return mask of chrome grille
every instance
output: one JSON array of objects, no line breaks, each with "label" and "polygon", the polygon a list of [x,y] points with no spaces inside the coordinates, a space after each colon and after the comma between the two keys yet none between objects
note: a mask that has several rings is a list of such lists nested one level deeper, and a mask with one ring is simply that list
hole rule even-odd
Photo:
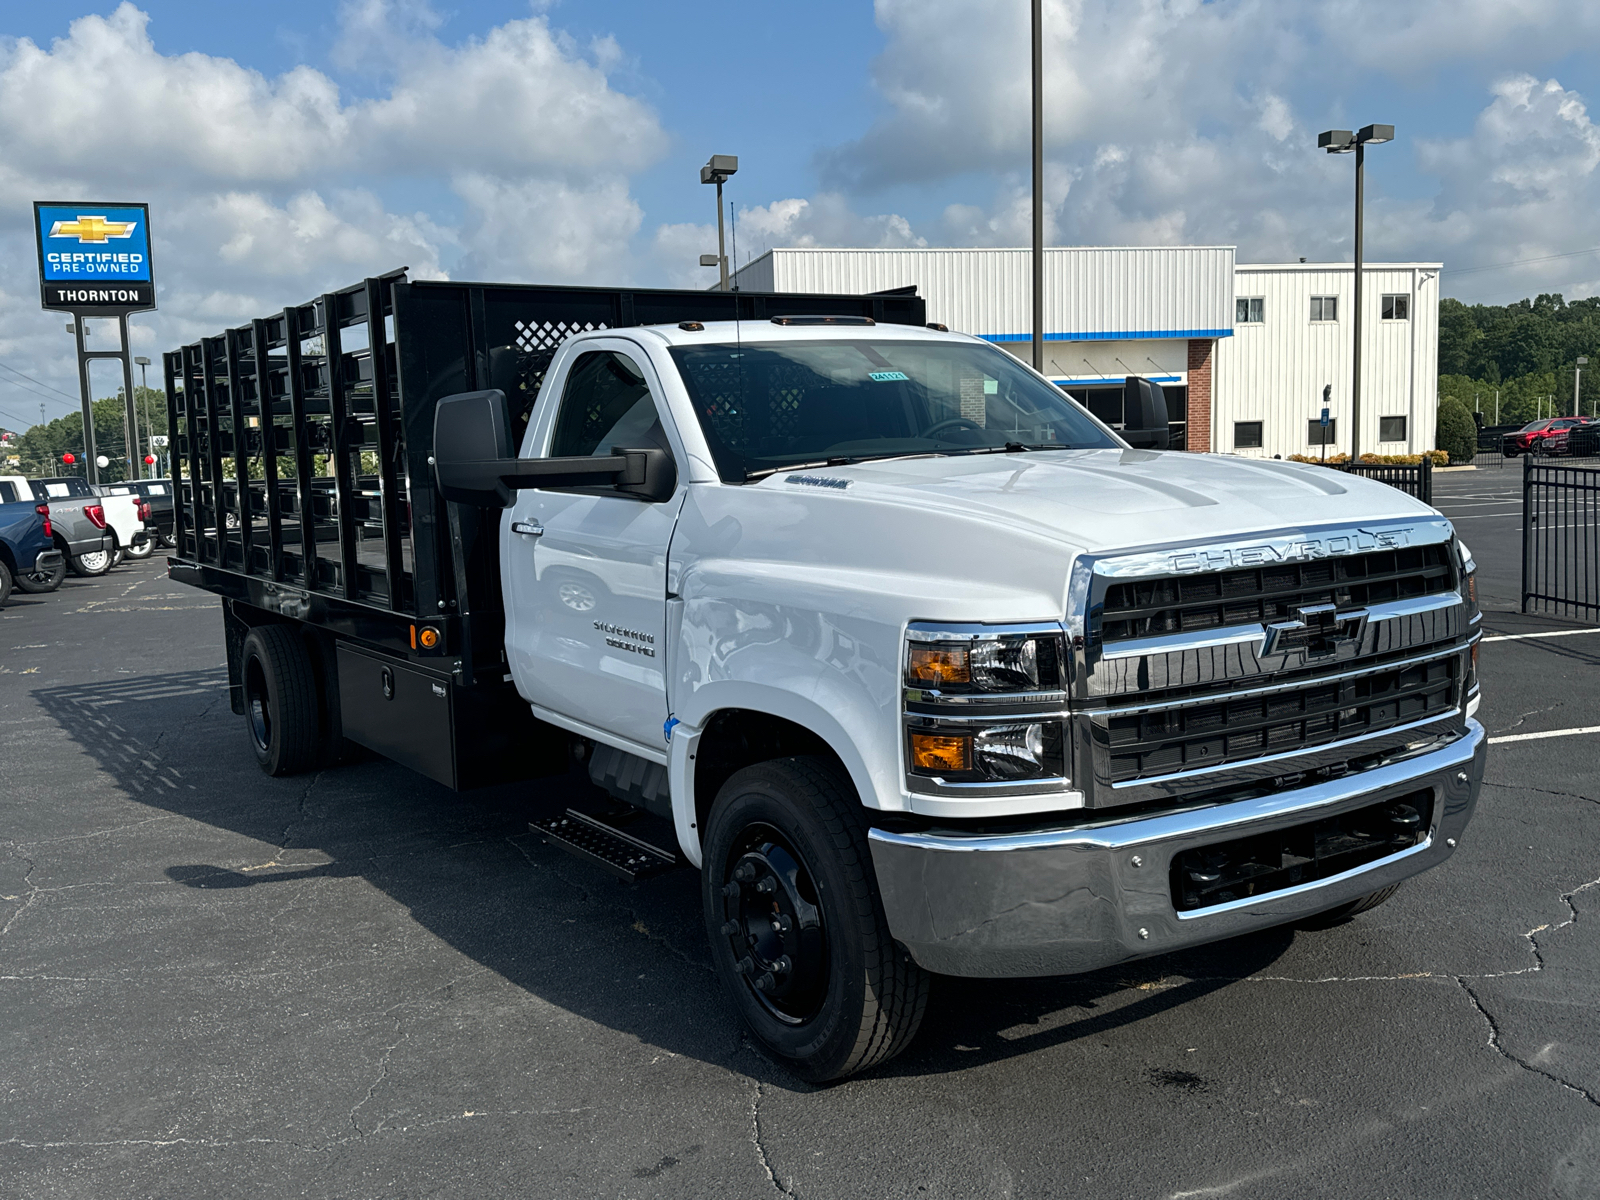
[{"label": "chrome grille", "polygon": [[1462,657],[1455,653],[1425,661],[1269,689],[1246,695],[1170,703],[1129,712],[1096,713],[1092,733],[1108,782],[1117,785],[1226,765],[1243,764],[1275,754],[1306,750],[1447,714],[1459,704],[1458,674]]},{"label": "chrome grille", "polygon": [[1456,588],[1450,543],[1440,543],[1230,571],[1118,581],[1107,586],[1099,623],[1100,641],[1110,643],[1154,635],[1243,626],[1290,618],[1303,606],[1331,604],[1341,609],[1366,606],[1447,592]]}]

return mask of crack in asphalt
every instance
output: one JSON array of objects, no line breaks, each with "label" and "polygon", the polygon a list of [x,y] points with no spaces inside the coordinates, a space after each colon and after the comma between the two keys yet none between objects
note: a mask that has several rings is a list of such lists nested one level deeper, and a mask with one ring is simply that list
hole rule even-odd
[{"label": "crack in asphalt", "polygon": [[44,890],[31,883],[31,877],[37,866],[36,860],[24,855],[23,859],[28,865],[22,881],[29,890],[28,897],[11,916],[0,930],[0,938],[9,933],[18,921],[36,902],[40,894]]},{"label": "crack in asphalt", "polygon": [[[395,1032],[400,1035],[399,1039],[385,1048],[378,1062],[378,1075],[369,1086],[364,1096],[351,1109],[348,1115],[348,1119],[355,1136],[359,1138],[365,1135],[357,1120],[358,1111],[369,1102],[378,1089],[388,1079],[388,1065],[391,1056],[398,1047],[409,1040],[410,1035],[402,1030],[401,1022],[395,1017]],[[384,1126],[381,1120],[374,1128],[373,1133]]]},{"label": "crack in asphalt", "polygon": [[758,1163],[767,1179],[779,1194],[786,1196],[797,1195],[792,1187],[787,1185],[778,1178],[772,1167],[762,1139],[760,1116],[761,1103],[764,1096],[764,1084],[758,1080],[753,1082],[755,1087],[750,1110],[750,1139],[756,1152]]},{"label": "crack in asphalt", "polygon": [[1572,792],[1533,787],[1524,785],[1503,784],[1485,780],[1481,786],[1516,791],[1525,791],[1564,798],[1574,799],[1594,804],[1600,804],[1600,798],[1592,797]]},{"label": "crack in asphalt", "polygon": [[1488,1046],[1504,1058],[1525,1070],[1556,1084],[1563,1089],[1573,1092],[1582,1097],[1592,1105],[1600,1108],[1600,1097],[1588,1090],[1577,1086],[1551,1072],[1547,1071],[1512,1053],[1502,1044],[1500,1027],[1480,998],[1463,979],[1457,979],[1458,983],[1489,1028]]},{"label": "crack in asphalt", "polygon": [[294,818],[286,825],[280,838],[279,851],[284,851],[288,849],[290,837],[295,827],[305,820],[307,805],[311,794],[320,783],[327,771],[319,770],[312,777],[301,792]]}]

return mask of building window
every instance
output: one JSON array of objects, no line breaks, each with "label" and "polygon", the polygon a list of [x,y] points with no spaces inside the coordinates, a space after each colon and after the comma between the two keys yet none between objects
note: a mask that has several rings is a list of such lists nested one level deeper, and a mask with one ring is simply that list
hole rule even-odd
[{"label": "building window", "polygon": [[1259,323],[1264,323],[1264,298],[1236,298],[1236,324]]},{"label": "building window", "polygon": [[1405,442],[1407,438],[1407,418],[1403,416],[1380,417],[1379,442]]},{"label": "building window", "polygon": [[1261,449],[1263,444],[1263,422],[1259,421],[1234,422],[1234,445],[1236,449]]},{"label": "building window", "polygon": [[1326,445],[1335,445],[1337,441],[1336,426],[1336,419],[1331,419],[1325,427],[1318,419],[1308,421],[1308,430],[1307,443],[1313,446]]},{"label": "building window", "polygon": [[1334,296],[1312,296],[1310,300],[1310,321],[1315,322],[1332,322],[1337,321],[1337,310],[1338,298]]},{"label": "building window", "polygon": [[1384,294],[1382,298],[1382,320],[1404,321],[1409,319],[1409,294]]}]

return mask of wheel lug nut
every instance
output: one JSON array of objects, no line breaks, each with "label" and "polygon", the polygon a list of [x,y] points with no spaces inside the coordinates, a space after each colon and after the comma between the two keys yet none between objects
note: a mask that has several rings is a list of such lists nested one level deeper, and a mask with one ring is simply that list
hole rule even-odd
[{"label": "wheel lug nut", "polygon": [[737,898],[741,893],[741,889],[739,883],[729,882],[723,886],[721,890],[724,897],[729,898]]},{"label": "wheel lug nut", "polygon": [[793,920],[786,914],[779,914],[772,922],[774,928],[779,934],[789,932],[793,927]]},{"label": "wheel lug nut", "polygon": [[763,894],[772,894],[776,889],[776,884],[772,878],[768,877],[760,880],[756,885],[756,892]]},{"label": "wheel lug nut", "polygon": [[792,963],[788,955],[783,955],[772,964],[772,971],[778,974],[787,974],[792,968]]},{"label": "wheel lug nut", "polygon": [[737,921],[731,920],[724,923],[721,928],[721,933],[725,936],[733,936],[741,931],[741,924]]},{"label": "wheel lug nut", "polygon": [[741,882],[749,882],[756,875],[756,870],[753,864],[746,862],[738,865],[733,874],[735,879]]},{"label": "wheel lug nut", "polygon": [[776,984],[776,980],[771,972],[765,972],[754,981],[754,985],[757,990],[764,993],[772,990]]},{"label": "wheel lug nut", "polygon": [[755,964],[753,960],[750,956],[746,956],[735,962],[734,969],[739,975],[750,975],[754,970]]}]

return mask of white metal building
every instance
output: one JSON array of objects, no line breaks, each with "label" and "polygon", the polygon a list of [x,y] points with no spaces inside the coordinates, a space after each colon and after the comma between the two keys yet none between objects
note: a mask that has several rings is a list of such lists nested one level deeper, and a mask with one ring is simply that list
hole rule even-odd
[{"label": "white metal building", "polygon": [[[1295,264],[1236,266],[1234,336],[1218,343],[1213,371],[1213,450],[1251,455],[1317,454],[1321,451],[1319,418],[1323,386],[1332,384],[1330,453],[1349,447],[1354,289],[1353,264]],[[1362,450],[1382,454],[1413,453],[1434,447],[1437,401],[1438,297],[1439,263],[1365,264],[1363,274]]]},{"label": "white metal building", "polygon": [[[1233,247],[1060,247],[1046,250],[1046,372],[1104,419],[1120,423],[1122,379],[1135,373],[1160,381],[1168,389],[1175,429],[1187,449],[1266,456],[1317,452],[1321,432],[1308,424],[1319,416],[1323,384],[1333,384],[1331,453],[1348,443],[1353,268],[1346,264],[1237,265]],[[771,249],[736,272],[735,286],[764,291],[871,292],[915,285],[928,302],[928,320],[992,340],[1025,360],[1031,359],[1031,252],[1025,249],[794,249]],[[1436,382],[1438,264],[1367,264],[1365,278],[1363,449],[1391,454],[1433,446]]]}]

